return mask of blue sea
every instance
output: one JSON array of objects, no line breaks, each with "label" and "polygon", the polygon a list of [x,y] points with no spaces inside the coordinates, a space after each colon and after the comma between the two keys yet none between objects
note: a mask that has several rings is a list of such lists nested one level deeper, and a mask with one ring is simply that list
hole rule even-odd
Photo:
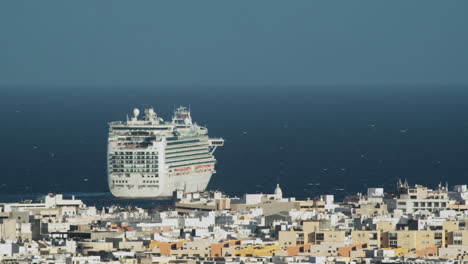
[{"label": "blue sea", "polygon": [[364,86],[276,86],[162,87],[158,86],[116,87],[105,86],[93,87],[55,87],[1,87],[0,106],[1,119],[0,134],[0,160],[1,176],[0,191],[2,196],[19,197],[50,192],[79,193],[91,200],[95,197],[109,196],[106,181],[106,160],[107,122],[125,119],[134,107],[153,107],[160,116],[169,120],[175,106],[183,105],[191,107],[194,121],[208,127],[210,136],[225,138],[225,146],[216,150],[217,172],[211,179],[209,189],[223,191],[231,195],[240,195],[244,193],[272,193],[276,183],[280,183],[286,196],[313,197],[322,194],[335,194],[338,198],[351,193],[365,192],[367,187],[383,187],[388,191],[394,191],[396,180],[406,178],[410,184],[425,184],[433,187],[440,182],[452,184],[468,183],[468,87],[444,86]]}]

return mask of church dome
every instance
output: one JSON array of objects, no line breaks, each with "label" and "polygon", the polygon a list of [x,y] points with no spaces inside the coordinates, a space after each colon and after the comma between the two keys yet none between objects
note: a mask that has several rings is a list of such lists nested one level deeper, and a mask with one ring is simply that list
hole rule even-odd
[{"label": "church dome", "polygon": [[282,191],[279,184],[277,184],[274,192],[276,199],[282,199]]}]

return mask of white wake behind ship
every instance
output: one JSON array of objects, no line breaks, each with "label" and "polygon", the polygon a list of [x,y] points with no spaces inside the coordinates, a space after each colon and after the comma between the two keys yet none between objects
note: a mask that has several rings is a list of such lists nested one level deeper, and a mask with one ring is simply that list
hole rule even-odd
[{"label": "white wake behind ship", "polygon": [[174,191],[193,192],[204,191],[215,171],[216,160],[213,154],[216,148],[224,145],[224,140],[220,138],[208,138],[208,128],[192,123],[191,112],[185,107],[180,107],[175,110],[172,121],[165,121],[157,115],[153,108],[145,109],[141,118],[139,109],[133,109],[133,117],[124,121],[117,121],[109,123],[108,149],[107,156],[108,181],[109,189],[114,196],[125,198],[146,198],[171,197]]}]

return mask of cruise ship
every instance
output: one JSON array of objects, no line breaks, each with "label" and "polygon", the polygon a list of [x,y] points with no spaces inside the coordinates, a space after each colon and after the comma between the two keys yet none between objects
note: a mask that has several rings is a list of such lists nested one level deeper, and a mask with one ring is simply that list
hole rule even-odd
[{"label": "cruise ship", "polygon": [[124,121],[109,122],[109,129],[107,159],[108,181],[109,189],[114,196],[122,198],[159,198],[172,196],[174,191],[193,192],[204,191],[215,171],[216,160],[213,154],[216,148],[224,145],[224,140],[220,138],[208,138],[208,128],[193,123],[190,110],[185,107],[179,107],[175,111],[171,121],[166,121],[159,117],[153,108],[144,109],[144,114],[140,117],[140,110],[136,108],[132,111],[134,116]]}]

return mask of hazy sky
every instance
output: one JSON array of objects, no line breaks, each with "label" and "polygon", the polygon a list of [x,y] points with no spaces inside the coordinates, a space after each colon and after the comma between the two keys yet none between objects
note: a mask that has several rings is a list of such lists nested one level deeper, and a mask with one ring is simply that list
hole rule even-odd
[{"label": "hazy sky", "polygon": [[271,85],[310,85],[333,84],[368,85],[377,84],[468,84],[468,1],[431,1],[427,0],[401,1],[255,1],[46,1],[11,1],[0,1],[0,85]]}]

